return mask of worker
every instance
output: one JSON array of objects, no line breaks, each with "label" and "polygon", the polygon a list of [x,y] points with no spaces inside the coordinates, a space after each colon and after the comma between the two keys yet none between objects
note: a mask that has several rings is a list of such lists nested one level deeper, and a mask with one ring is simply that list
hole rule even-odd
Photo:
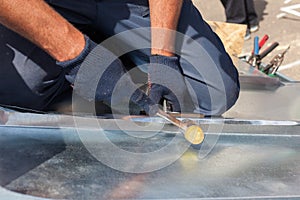
[{"label": "worker", "polygon": [[[173,111],[184,112],[182,102],[188,97],[192,103],[188,103],[193,112],[208,115],[220,115],[233,106],[239,96],[239,88],[238,73],[219,38],[202,18],[199,12],[190,0],[124,0],[120,1],[100,0],[0,0],[0,23],[4,25],[0,29],[0,57],[1,61],[0,86],[0,104],[38,110],[48,111],[55,102],[59,102],[66,96],[70,96],[72,89],[85,99],[110,103],[114,87],[118,81],[126,72],[123,60],[115,59],[101,76],[94,95],[89,93],[89,86],[83,91],[76,89],[76,82],[77,74],[82,68],[88,56],[97,47],[103,50],[104,54],[103,61],[93,63],[93,67],[101,68],[106,58],[114,57],[113,53],[100,44],[103,40],[122,32],[144,27],[151,27],[150,33],[144,37],[149,44],[150,49],[143,49],[129,52],[126,59],[138,66],[146,63],[148,80],[150,102],[144,99],[140,93],[134,93],[131,100],[142,107],[149,103],[159,104],[165,98]],[[185,44],[192,46],[199,46],[200,51],[195,52],[185,48]],[[179,33],[187,36],[190,40],[180,41]],[[88,78],[82,82],[87,85],[94,80]],[[132,80],[126,78],[126,86],[133,84]],[[130,45],[125,37],[121,44]],[[155,31],[155,27],[170,31]],[[174,76],[168,72],[172,70],[176,72]],[[91,74],[95,74],[92,70]]]},{"label": "worker", "polygon": [[225,9],[226,19],[227,22],[230,23],[244,24],[247,25],[247,29],[244,40],[249,40],[251,37],[251,33],[255,32],[259,30],[259,23],[257,14],[255,9],[254,2],[253,0],[243,0],[236,2],[238,1],[232,0],[221,0],[222,3]]}]

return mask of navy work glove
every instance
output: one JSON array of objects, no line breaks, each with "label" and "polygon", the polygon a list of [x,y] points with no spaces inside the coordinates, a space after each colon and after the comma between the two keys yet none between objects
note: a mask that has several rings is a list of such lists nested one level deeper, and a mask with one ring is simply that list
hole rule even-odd
[{"label": "navy work glove", "polygon": [[[95,53],[91,51],[98,45],[86,37],[85,38],[86,44],[84,49],[79,56],[71,60],[62,62],[57,62],[57,64],[66,69],[66,78],[73,86],[79,71],[81,73],[75,84],[74,91],[83,98],[90,101],[101,101],[110,106],[114,89],[118,81],[122,78],[122,88],[115,93],[115,100],[121,100],[125,98],[129,99],[128,95],[131,94],[130,100],[145,110],[148,115],[153,115],[157,112],[157,108],[148,96],[136,87],[129,75],[125,73],[124,67],[121,61],[114,56],[111,52],[99,44]],[[79,70],[89,54],[94,58],[86,60],[88,67],[88,69]],[[105,70],[100,68],[107,66],[106,60],[115,60],[111,63],[107,63],[109,64]],[[97,86],[95,90],[91,90],[95,84],[97,81]],[[96,54],[101,51],[101,55]],[[100,69],[101,73],[98,73]],[[114,102],[118,104],[119,102]]]},{"label": "navy work glove", "polygon": [[150,58],[150,65],[148,70],[149,90],[149,96],[154,103],[159,104],[162,99],[166,99],[169,104],[171,104],[172,110],[174,112],[179,112],[183,109],[179,103],[183,103],[188,91],[179,65],[179,61],[177,57],[170,57],[159,55],[151,55]]}]

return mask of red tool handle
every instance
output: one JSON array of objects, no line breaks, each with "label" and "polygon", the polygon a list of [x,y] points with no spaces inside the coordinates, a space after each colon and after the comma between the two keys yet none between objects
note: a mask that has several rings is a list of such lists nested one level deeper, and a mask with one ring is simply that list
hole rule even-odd
[{"label": "red tool handle", "polygon": [[259,45],[259,49],[261,49],[267,41],[269,38],[270,37],[266,34],[267,35],[263,35],[265,36],[260,40]]}]

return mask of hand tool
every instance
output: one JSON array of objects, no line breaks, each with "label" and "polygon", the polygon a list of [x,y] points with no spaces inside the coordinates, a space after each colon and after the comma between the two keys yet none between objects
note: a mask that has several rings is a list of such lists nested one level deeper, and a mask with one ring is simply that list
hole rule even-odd
[{"label": "hand tool", "polygon": [[186,140],[193,144],[201,144],[204,139],[204,134],[202,129],[192,121],[190,120],[183,122],[174,117],[160,109],[159,109],[156,115],[170,122],[174,125],[178,127],[184,131],[184,135]]},{"label": "hand tool", "polygon": [[284,57],[284,56],[289,49],[290,47],[289,45],[286,50],[283,52],[279,54],[278,54],[272,58],[270,62],[264,67],[263,72],[267,74],[273,76],[271,75],[275,75],[276,72],[283,61]]},{"label": "hand tool", "polygon": [[[259,45],[259,50],[263,47],[269,38],[269,37],[266,33],[260,41],[259,40],[259,44],[258,47]],[[253,56],[254,52],[254,48],[251,53]]]},{"label": "hand tool", "polygon": [[254,39],[254,56],[252,62],[252,66],[256,68],[258,68],[259,52],[259,38],[257,35]]},{"label": "hand tool", "polygon": [[[275,42],[273,43],[261,53],[260,54],[259,56],[261,60],[262,59],[265,57],[271,52],[278,46],[279,46],[279,43],[277,42]],[[260,70],[266,74],[268,74],[269,70],[273,65],[267,64],[269,65],[267,65],[260,69]]]},{"label": "hand tool", "polygon": [[269,37],[266,33],[266,36],[265,34],[261,40],[260,39],[259,46],[259,50],[263,47],[269,38]]},{"label": "hand tool", "polygon": [[273,65],[272,69],[270,70],[272,70],[270,74],[271,75],[275,75],[275,74],[279,68],[282,63],[284,59],[284,57],[287,52],[290,48],[290,44],[283,52],[278,54],[273,58],[271,62]]},{"label": "hand tool", "polygon": [[[258,47],[259,45],[259,50],[263,47],[269,38],[269,37],[266,33],[260,41],[259,40],[259,44]],[[253,60],[254,56],[254,48],[251,53],[248,57],[243,57],[243,56],[239,59],[246,59],[246,63],[247,62],[251,64]],[[261,60],[260,57],[259,59]]]},{"label": "hand tool", "polygon": [[259,37],[257,36],[255,36],[254,41],[254,55],[258,55],[259,53]]},{"label": "hand tool", "polygon": [[265,57],[271,52],[278,46],[279,46],[279,43],[277,42],[273,42],[275,43],[272,43],[269,47],[259,54],[260,59],[263,59]]}]

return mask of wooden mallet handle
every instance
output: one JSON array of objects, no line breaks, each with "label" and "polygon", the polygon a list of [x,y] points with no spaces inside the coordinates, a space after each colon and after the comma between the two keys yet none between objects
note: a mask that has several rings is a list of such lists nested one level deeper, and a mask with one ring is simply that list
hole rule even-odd
[{"label": "wooden mallet handle", "polygon": [[163,111],[164,110],[159,109],[156,115],[170,122],[174,125],[178,127],[184,131],[184,135],[187,140],[193,144],[201,144],[204,139],[204,135],[203,131],[200,126],[196,125],[195,123],[191,121],[183,122],[172,116]]}]

